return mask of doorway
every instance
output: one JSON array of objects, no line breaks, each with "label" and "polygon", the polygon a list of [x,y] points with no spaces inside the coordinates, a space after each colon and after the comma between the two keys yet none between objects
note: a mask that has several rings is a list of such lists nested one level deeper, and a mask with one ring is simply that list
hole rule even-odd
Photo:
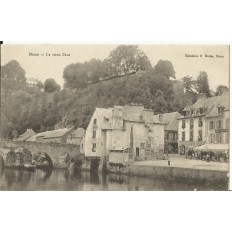
[{"label": "doorway", "polygon": [[136,147],[136,157],[140,156],[139,155],[139,147]]}]

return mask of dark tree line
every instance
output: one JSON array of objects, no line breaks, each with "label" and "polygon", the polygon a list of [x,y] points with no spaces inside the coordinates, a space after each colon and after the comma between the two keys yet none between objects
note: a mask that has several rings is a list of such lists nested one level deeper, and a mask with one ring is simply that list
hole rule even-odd
[{"label": "dark tree line", "polygon": [[[109,57],[103,61],[96,59],[83,63],[70,64],[64,69],[63,76],[65,83],[62,91],[54,79],[48,79],[43,83],[39,80],[35,86],[28,86],[26,79],[26,73],[17,61],[11,61],[2,67],[1,78],[2,87],[1,96],[1,136],[7,138],[13,138],[25,132],[28,127],[38,133],[43,131],[66,126],[82,127],[86,128],[93,113],[96,107],[113,107],[114,105],[137,104],[141,104],[155,112],[165,112],[180,111],[190,102],[194,102],[197,94],[204,92],[210,96],[210,92],[207,73],[201,71],[196,80],[192,77],[184,77],[182,82],[175,80],[175,71],[171,62],[167,60],[160,60],[153,68],[145,53],[140,50],[136,45],[120,45],[110,53]],[[215,95],[220,95],[226,90],[227,86],[219,86]],[[121,78],[113,78],[107,81],[101,82],[105,78],[114,77],[119,76]],[[88,85],[90,82],[95,84]]]}]

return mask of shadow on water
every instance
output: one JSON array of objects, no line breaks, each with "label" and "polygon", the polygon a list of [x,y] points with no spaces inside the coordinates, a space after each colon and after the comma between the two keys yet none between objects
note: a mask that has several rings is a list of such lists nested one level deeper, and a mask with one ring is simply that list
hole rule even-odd
[{"label": "shadow on water", "polygon": [[5,167],[4,160],[1,154],[0,157],[0,177],[3,175]]},{"label": "shadow on water", "polygon": [[33,174],[33,172],[20,170],[5,169],[4,172],[4,176],[5,182],[7,189],[18,190],[26,189],[29,184],[31,180],[31,178]]},{"label": "shadow on water", "polygon": [[0,169],[1,173],[0,180],[0,190],[54,190],[71,191],[90,190],[131,191],[160,191],[158,190],[167,191],[191,191],[198,190],[196,191],[218,190],[228,190],[227,183],[214,183],[206,181],[204,182],[197,182],[173,179],[161,179],[157,178],[155,179],[149,178],[115,174],[84,171],[74,172],[70,172],[69,170],[53,169],[46,169],[42,170],[38,169],[34,172],[20,170],[6,169],[4,170]]},{"label": "shadow on water", "polygon": [[91,171],[90,174],[90,183],[93,184],[99,184],[100,182],[99,178],[99,174],[98,171]]}]

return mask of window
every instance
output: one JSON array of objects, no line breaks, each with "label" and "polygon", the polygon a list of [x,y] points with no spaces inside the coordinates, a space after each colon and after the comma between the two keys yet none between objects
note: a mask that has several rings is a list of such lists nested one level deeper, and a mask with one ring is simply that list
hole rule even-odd
[{"label": "window", "polygon": [[229,129],[229,118],[227,118],[225,122],[225,125],[226,129]]},{"label": "window", "polygon": [[94,119],[93,122],[94,125],[98,124],[97,123],[97,119]]},{"label": "window", "polygon": [[221,114],[223,111],[223,107],[218,107],[218,114]]},{"label": "window", "polygon": [[83,149],[83,144],[81,144],[81,148]]},{"label": "window", "polygon": [[216,143],[222,143],[222,135],[220,134],[216,134]]},{"label": "window", "polygon": [[198,127],[202,127],[203,125],[203,123],[202,118],[199,118],[198,123]]},{"label": "window", "polygon": [[194,109],[191,109],[191,115],[194,115]]},{"label": "window", "polygon": [[93,133],[92,138],[96,138],[96,131],[93,131]]},{"label": "window", "polygon": [[214,128],[214,121],[210,121],[209,128],[211,130],[215,129]]},{"label": "window", "polygon": [[177,139],[177,133],[173,133],[173,140],[176,141]]},{"label": "window", "polygon": [[93,143],[92,146],[92,151],[95,152],[96,150],[96,143]]},{"label": "window", "polygon": [[229,143],[229,133],[227,131],[225,134],[225,142],[228,143]]},{"label": "window", "polygon": [[199,108],[200,114],[203,114],[203,108]]},{"label": "window", "polygon": [[222,124],[221,121],[222,120],[220,120],[216,122],[216,129],[221,129]]},{"label": "window", "polygon": [[141,143],[140,147],[142,148],[140,149],[144,149],[145,147],[145,143]]},{"label": "window", "polygon": [[202,141],[202,131],[198,131],[198,141]]},{"label": "window", "polygon": [[190,121],[190,129],[193,129],[194,125],[194,120],[192,118]]},{"label": "window", "polygon": [[210,141],[208,142],[213,143],[215,142],[215,134],[210,134],[210,138],[209,139]]},{"label": "window", "polygon": [[190,131],[190,141],[193,141],[193,131]]},{"label": "window", "polygon": [[185,120],[182,120],[182,127],[184,130],[185,126]]},{"label": "window", "polygon": [[185,132],[182,132],[182,141],[185,141]]},{"label": "window", "polygon": [[169,141],[173,141],[174,140],[173,133],[169,133],[168,136]]}]

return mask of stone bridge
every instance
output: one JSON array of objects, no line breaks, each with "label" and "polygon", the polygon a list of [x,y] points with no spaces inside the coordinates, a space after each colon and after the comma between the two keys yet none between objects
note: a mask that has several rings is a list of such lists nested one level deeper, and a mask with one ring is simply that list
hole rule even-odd
[{"label": "stone bridge", "polygon": [[48,155],[52,162],[53,167],[58,168],[65,168],[69,167],[72,158],[81,157],[80,150],[80,146],[73,145],[69,144],[64,144],[46,143],[42,143],[30,142],[20,141],[0,140],[0,166],[6,162],[6,157],[9,152],[19,148],[29,150],[32,156],[32,157],[42,152],[42,153],[46,153]]}]

